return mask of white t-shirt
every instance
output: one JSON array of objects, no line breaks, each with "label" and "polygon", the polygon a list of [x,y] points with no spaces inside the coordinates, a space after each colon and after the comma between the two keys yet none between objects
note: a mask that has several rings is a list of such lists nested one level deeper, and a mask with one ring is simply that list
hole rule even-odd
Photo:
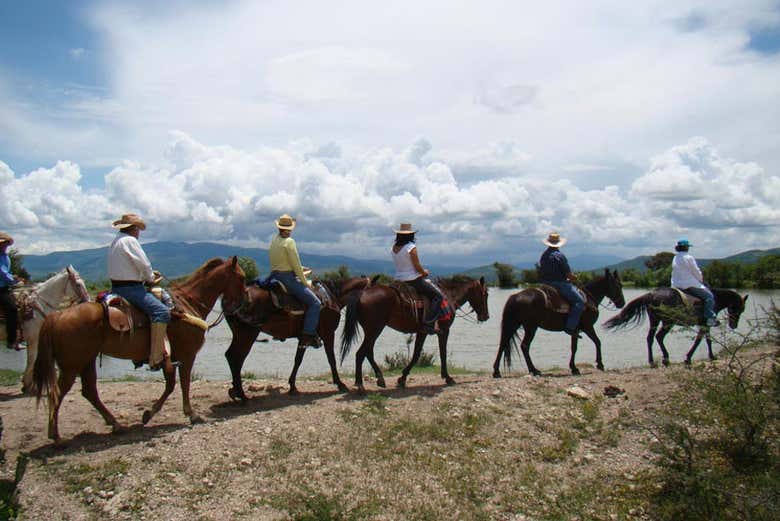
[{"label": "white t-shirt", "polygon": [[108,273],[109,279],[114,280],[147,282],[153,280],[152,266],[138,240],[134,237],[125,233],[119,232],[109,247],[108,258]]},{"label": "white t-shirt", "polygon": [[696,288],[704,288],[702,273],[697,264],[693,256],[686,252],[677,252],[672,261],[672,268],[671,285],[676,288],[684,289],[693,287]]},{"label": "white t-shirt", "polygon": [[417,246],[412,242],[404,244],[397,252],[391,249],[392,254],[395,267],[395,274],[394,279],[402,281],[410,281],[418,278],[422,275],[415,269],[410,256],[411,251]]}]

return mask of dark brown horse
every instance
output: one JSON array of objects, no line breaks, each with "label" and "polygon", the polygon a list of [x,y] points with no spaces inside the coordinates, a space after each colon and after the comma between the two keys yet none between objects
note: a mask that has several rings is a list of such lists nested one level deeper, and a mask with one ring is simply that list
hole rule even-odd
[{"label": "dark brown horse", "polygon": [[[246,402],[247,398],[243,389],[241,373],[244,362],[261,330],[275,338],[283,339],[297,336],[302,328],[302,314],[292,318],[285,312],[281,312],[274,307],[268,290],[255,286],[250,286],[247,290],[247,299],[244,306],[234,313],[225,316],[232,333],[231,343],[225,355],[231,371],[233,385],[228,392],[231,399]],[[333,383],[343,392],[348,392],[348,388],[340,379],[337,369],[334,350],[335,332],[340,322],[340,311],[353,293],[370,285],[370,279],[366,277],[356,277],[341,280],[337,282],[322,281],[334,298],[331,305],[325,305],[321,311],[317,331],[324,344],[324,348],[331,370]],[[297,349],[293,369],[288,381],[290,386],[289,394],[297,394],[296,379],[297,373],[307,349]]]},{"label": "dark brown horse", "polygon": [[[355,384],[360,392],[365,392],[362,376],[362,367],[364,360],[368,360],[375,373],[378,386],[385,387],[385,382],[381,371],[374,358],[374,344],[384,328],[388,326],[403,333],[416,334],[415,345],[412,358],[397,382],[399,387],[404,387],[409,373],[418,360],[427,335],[421,321],[405,309],[398,291],[389,286],[380,285],[367,288],[348,304],[342,337],[341,358],[343,363],[357,337],[357,325],[360,324],[364,333],[364,339],[356,354],[356,365]],[[457,309],[468,302],[477,315],[478,322],[489,320],[488,303],[488,293],[485,283],[484,277],[476,280],[464,276],[451,279],[439,279],[437,282],[450,303]],[[438,338],[441,366],[441,376],[448,385],[455,384],[447,369],[447,344],[450,326],[454,320],[455,312],[448,321],[442,325]]]},{"label": "dark brown horse", "polygon": [[[49,413],[48,436],[58,442],[58,412],[63,399],[79,374],[82,382],[82,394],[97,410],[114,431],[119,431],[122,427],[99,399],[96,383],[96,358],[101,354],[127,360],[142,360],[147,358],[150,350],[150,336],[148,328],[122,333],[111,328],[104,316],[102,305],[94,302],[81,304],[47,316],[41,328],[38,356],[34,368],[34,384],[38,400],[48,391]],[[222,294],[223,309],[231,310],[240,306],[244,293],[244,273],[234,257],[228,260],[212,259],[199,268],[184,282],[170,291],[175,300],[184,301],[188,307],[196,310],[204,320]],[[167,330],[173,359],[181,362],[179,373],[181,381],[184,414],[194,423],[201,420],[192,410],[189,394],[192,369],[195,358],[205,339],[205,330],[184,320],[172,320]],[[165,374],[166,385],[162,395],[141,418],[145,425],[161,408],[175,386],[175,372]],[[60,370],[57,378],[55,364]]]},{"label": "dark brown horse", "polygon": [[[639,325],[646,313],[650,324],[646,339],[647,343],[648,361],[651,367],[657,367],[653,357],[652,345],[655,337],[662,352],[662,362],[664,366],[669,366],[669,354],[664,344],[664,338],[676,323],[690,326],[699,325],[699,330],[692,346],[686,355],[685,363],[690,365],[692,356],[703,338],[706,338],[709,358],[715,360],[709,328],[701,325],[701,318],[697,312],[691,313],[683,304],[682,299],[677,290],[670,288],[657,288],[629,302],[623,311],[603,324],[608,329],[617,329]],[[712,289],[715,300],[714,311],[717,313],[724,309],[728,309],[728,324],[731,329],[735,329],[744,310],[748,295],[743,297],[733,290]],[[659,323],[661,327],[656,334]]]},{"label": "dark brown horse", "polygon": [[[563,331],[567,314],[550,308],[546,293],[539,288],[528,288],[510,296],[505,305],[502,316],[500,344],[494,366],[493,377],[501,377],[499,368],[503,354],[507,368],[511,367],[511,353],[516,341],[516,332],[522,326],[525,332],[521,344],[522,351],[529,371],[533,376],[540,376],[541,372],[534,366],[530,356],[530,345],[539,327],[549,331]],[[596,348],[596,365],[599,370],[604,370],[601,351],[601,342],[596,333],[594,327],[598,317],[598,307],[605,296],[609,299],[620,309],[625,303],[619,273],[606,270],[604,276],[597,277],[585,286],[584,291],[587,298],[586,307],[581,317],[579,327],[593,342]],[[571,356],[569,366],[573,375],[579,375],[575,362],[578,339],[576,335],[571,337]]]}]

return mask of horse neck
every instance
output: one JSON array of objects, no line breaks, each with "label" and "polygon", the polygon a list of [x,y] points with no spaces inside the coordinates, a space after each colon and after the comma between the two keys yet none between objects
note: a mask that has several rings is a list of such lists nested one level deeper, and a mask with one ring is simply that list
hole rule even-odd
[{"label": "horse neck", "polygon": [[439,283],[443,290],[455,307],[459,309],[461,307],[466,303],[470,287],[473,282],[469,281],[457,283],[446,283],[439,280]]},{"label": "horse neck", "polygon": [[586,295],[594,300],[596,304],[600,304],[601,302],[607,294],[607,279],[604,277],[599,277],[588,283],[585,287]]},{"label": "horse neck", "polygon": [[67,293],[68,275],[66,271],[61,271],[40,284],[35,288],[35,292],[42,298],[56,305],[63,300]]},{"label": "horse neck", "polygon": [[195,308],[194,310],[204,319],[213,308],[217,300],[223,291],[222,279],[225,275],[219,276],[214,269],[213,271],[196,275],[191,279],[186,281],[178,288],[178,292],[184,295],[185,299],[189,301]]},{"label": "horse neck", "polygon": [[740,298],[736,293],[730,290],[712,289],[712,292],[715,299],[715,310],[716,312],[728,307],[735,302],[735,298]]}]

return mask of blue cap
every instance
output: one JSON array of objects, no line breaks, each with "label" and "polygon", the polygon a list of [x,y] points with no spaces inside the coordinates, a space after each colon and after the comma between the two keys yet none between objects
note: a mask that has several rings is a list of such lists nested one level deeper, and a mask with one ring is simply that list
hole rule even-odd
[{"label": "blue cap", "polygon": [[692,246],[687,238],[680,238],[677,242],[677,246],[682,247],[690,247]]}]

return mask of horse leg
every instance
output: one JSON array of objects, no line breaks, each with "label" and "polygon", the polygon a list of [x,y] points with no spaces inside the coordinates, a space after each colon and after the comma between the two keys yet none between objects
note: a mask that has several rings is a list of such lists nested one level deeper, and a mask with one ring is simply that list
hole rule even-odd
[{"label": "horse leg", "polygon": [[648,360],[649,366],[653,368],[657,367],[653,357],[653,351],[652,347],[654,342],[656,331],[658,327],[659,321],[653,317],[650,317],[650,324],[646,339],[647,345]]},{"label": "horse leg", "polygon": [[48,437],[58,443],[60,439],[58,428],[58,417],[59,409],[64,400],[65,395],[69,392],[76,378],[76,373],[64,370],[61,370],[57,383],[58,389],[58,399],[54,400],[50,394],[49,399],[49,414]]},{"label": "horse leg", "polygon": [[571,354],[569,366],[571,371],[572,375],[580,375],[580,372],[576,366],[575,359],[578,346],[578,337],[576,334],[571,336],[571,340],[570,344],[571,348]]},{"label": "horse leg", "polygon": [[705,337],[708,349],[708,356],[710,361],[716,360],[717,358],[714,354],[712,350],[712,343],[711,334],[710,328],[706,328],[705,335]]},{"label": "horse leg", "polygon": [[[194,363],[194,353],[189,360],[183,362],[179,369],[179,372],[181,383],[183,406],[183,412],[190,420],[191,424],[202,423],[203,419],[199,415],[194,412],[190,402],[190,389],[192,370]],[[175,373],[171,373],[170,378],[170,384],[172,390],[175,385]],[[168,375],[166,375],[166,388],[167,390],[168,379]]]},{"label": "horse leg", "polygon": [[602,360],[601,342],[596,333],[593,325],[591,325],[581,329],[591,340],[594,344],[596,349],[596,368],[599,370],[604,371],[604,366]]},{"label": "horse leg", "polygon": [[288,395],[298,395],[299,392],[296,386],[296,378],[298,370],[300,366],[305,355],[307,349],[303,348],[298,348],[295,355],[294,364],[290,377],[288,379],[288,383],[290,387],[288,391]]},{"label": "horse leg", "polygon": [[[168,397],[173,391],[175,387],[175,370],[168,372],[164,372],[165,382],[165,387],[163,393],[159,399],[153,404],[151,409],[145,410],[142,416],[142,422],[145,426],[161,409]],[[185,415],[187,415],[187,410],[189,406],[189,385],[187,388],[187,394],[182,392],[185,405]],[[181,372],[188,363],[183,360],[180,369]],[[189,370],[191,370],[192,361],[190,359],[189,364]],[[183,382],[182,383],[182,389],[184,389]]]},{"label": "horse leg", "polygon": [[659,331],[656,337],[659,345],[662,352],[662,363],[665,367],[669,365],[669,354],[665,346],[664,341],[665,336],[668,334],[672,327],[672,325],[665,322],[663,322]]},{"label": "horse leg", "polygon": [[376,383],[378,387],[385,388],[386,384],[383,374],[380,367],[375,360],[374,355],[374,346],[373,343],[371,347],[366,353],[366,358],[371,366],[376,378]]},{"label": "horse leg", "polygon": [[239,324],[234,325],[228,320],[233,336],[228,350],[224,353],[231,371],[232,381],[232,386],[228,391],[229,397],[233,400],[239,400],[243,405],[248,399],[244,392],[242,382],[241,371],[244,363],[258,335],[260,330]]},{"label": "horse leg", "polygon": [[[22,394],[28,394],[32,395],[33,391],[33,369],[36,357],[37,356],[39,328],[29,328],[25,327],[24,330],[25,337],[27,341],[27,354],[26,352],[27,361],[25,371],[22,378],[22,386],[21,390]],[[36,329],[33,331],[28,331],[28,329]]]},{"label": "horse leg", "polygon": [[447,385],[455,385],[455,380],[449,375],[447,365],[447,344],[449,332],[449,328],[438,335],[438,339],[440,355],[441,369],[440,375],[445,381]]},{"label": "horse leg", "polygon": [[541,376],[541,372],[534,366],[530,356],[530,345],[534,337],[537,330],[537,326],[527,325],[524,327],[525,331],[521,344],[521,348],[529,373],[535,376]]},{"label": "horse leg", "polygon": [[692,357],[697,349],[701,342],[704,337],[704,332],[703,328],[699,328],[699,329],[692,345],[692,346],[687,353],[684,363],[687,365],[691,365],[692,361]]},{"label": "horse leg", "polygon": [[328,331],[320,336],[323,340],[325,353],[331,370],[332,378],[332,383],[336,385],[340,392],[348,392],[349,388],[341,380],[338,373],[336,357],[334,352],[335,330],[333,331]]},{"label": "horse leg", "polygon": [[[368,352],[373,351],[374,344],[381,330],[377,331],[367,331],[364,325],[364,339],[356,353],[356,360],[355,383],[359,393],[364,394],[365,390],[362,374],[362,366]],[[377,374],[381,375],[381,371]]]},{"label": "horse leg", "polygon": [[80,375],[82,386],[82,394],[97,410],[103,418],[106,424],[112,427],[112,433],[121,433],[122,427],[109,410],[105,406],[100,399],[99,396],[96,383],[97,379],[95,359],[82,370]]},{"label": "horse leg", "polygon": [[424,343],[427,336],[425,333],[420,333],[418,332],[415,337],[415,345],[411,360],[409,362],[402,371],[402,374],[397,381],[397,386],[401,388],[405,388],[408,375],[413,367],[417,362],[421,354]]}]

